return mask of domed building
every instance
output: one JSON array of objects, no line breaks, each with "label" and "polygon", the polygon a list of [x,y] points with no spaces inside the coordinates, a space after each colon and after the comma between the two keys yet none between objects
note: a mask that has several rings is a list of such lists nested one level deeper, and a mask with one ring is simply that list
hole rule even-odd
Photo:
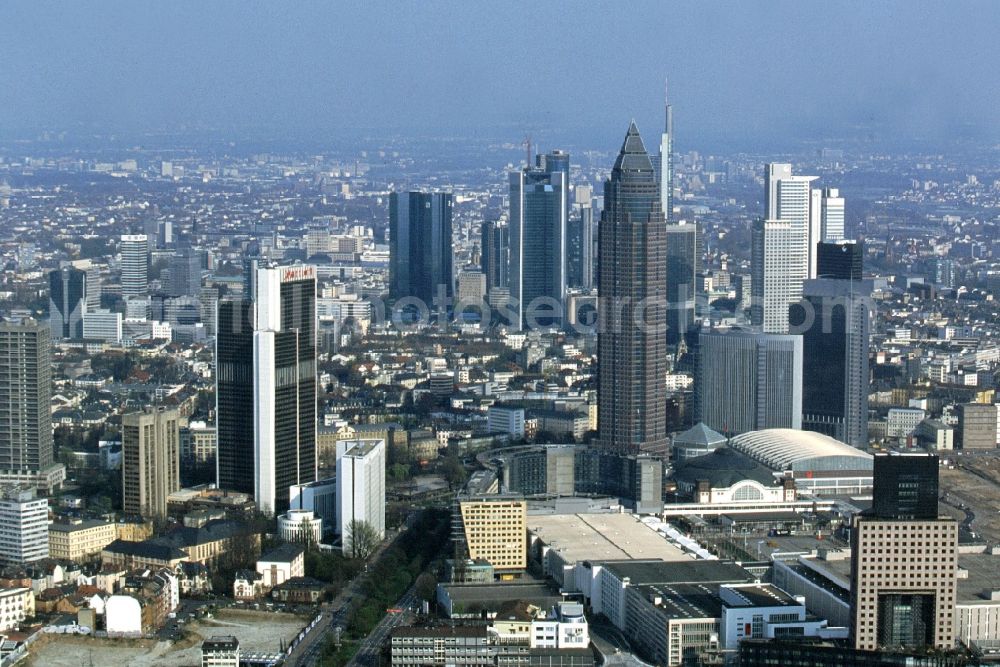
[{"label": "domed building", "polygon": [[700,422],[686,431],[675,436],[672,440],[672,454],[675,465],[687,460],[707,454],[725,445],[727,441],[726,437],[710,428],[702,422]]},{"label": "domed building", "polygon": [[678,463],[673,476],[680,494],[690,497],[692,501],[701,504],[758,503],[770,503],[793,502],[796,498],[794,482],[791,478],[777,476],[769,469],[746,456],[728,447],[722,447],[710,453]]},{"label": "domed building", "polygon": [[766,429],[742,434],[731,438],[729,446],[769,469],[773,473],[790,474],[801,491],[819,495],[861,495],[872,491],[873,459],[872,455],[823,434],[792,429]]}]

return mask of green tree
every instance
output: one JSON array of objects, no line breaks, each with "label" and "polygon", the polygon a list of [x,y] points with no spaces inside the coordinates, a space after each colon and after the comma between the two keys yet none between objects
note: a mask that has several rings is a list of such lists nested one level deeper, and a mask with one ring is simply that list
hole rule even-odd
[{"label": "green tree", "polygon": [[427,572],[423,572],[416,578],[415,589],[416,594],[420,599],[430,601],[434,599],[437,583],[436,578],[431,574]]},{"label": "green tree", "polygon": [[358,560],[366,560],[375,552],[381,540],[377,530],[367,521],[354,519],[348,523],[348,533],[345,537],[345,553],[349,554],[351,558]]},{"label": "green tree", "polygon": [[394,481],[401,482],[407,480],[410,476],[410,466],[402,463],[396,463],[389,466],[389,475]]},{"label": "green tree", "polygon": [[468,475],[464,466],[457,456],[448,456],[444,461],[442,465],[442,469],[445,479],[449,485],[449,490],[453,490],[462,486],[466,482]]}]

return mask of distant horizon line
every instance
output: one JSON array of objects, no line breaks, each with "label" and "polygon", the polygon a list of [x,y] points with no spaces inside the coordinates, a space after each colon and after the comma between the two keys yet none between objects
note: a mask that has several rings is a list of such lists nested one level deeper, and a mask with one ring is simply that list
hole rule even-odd
[{"label": "distant horizon line", "polygon": [[[486,123],[475,125],[450,124],[446,127],[387,125],[342,125],[332,128],[322,126],[293,128],[271,124],[231,124],[185,123],[144,127],[117,127],[87,123],[73,123],[66,125],[37,124],[0,127],[0,149],[3,143],[88,143],[96,140],[128,142],[156,139],[180,140],[197,138],[201,142],[239,142],[243,148],[256,144],[293,143],[300,151],[306,146],[322,147],[345,142],[410,140],[419,141],[467,141],[510,142],[518,152],[526,132],[536,136],[536,143],[549,149],[557,147],[613,153],[617,151],[620,128],[588,124],[548,127],[540,123]],[[700,132],[683,133],[675,148],[675,153],[724,149],[731,153],[779,152],[821,147],[873,146],[896,149],[922,147],[928,150],[973,144],[982,149],[1000,149],[1000,134],[991,137],[985,132],[949,137],[914,135],[903,137],[874,126],[855,125],[850,131],[820,135],[808,133],[756,133],[735,137],[730,133]],[[661,134],[657,129],[642,134],[651,137]]]}]

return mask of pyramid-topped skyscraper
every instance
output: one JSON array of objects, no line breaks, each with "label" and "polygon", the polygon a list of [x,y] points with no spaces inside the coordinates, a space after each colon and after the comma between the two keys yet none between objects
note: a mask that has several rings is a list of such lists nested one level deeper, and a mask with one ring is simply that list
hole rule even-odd
[{"label": "pyramid-topped skyscraper", "polygon": [[605,188],[605,203],[599,229],[600,274],[599,285],[599,399],[598,428],[601,448],[625,454],[649,453],[666,454],[668,443],[666,428],[666,269],[666,222],[661,206],[659,185],[650,159],[634,122],[632,121]]}]

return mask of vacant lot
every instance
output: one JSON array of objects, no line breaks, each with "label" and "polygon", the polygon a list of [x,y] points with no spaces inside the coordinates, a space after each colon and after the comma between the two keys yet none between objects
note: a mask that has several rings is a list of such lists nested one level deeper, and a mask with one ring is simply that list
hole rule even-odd
[{"label": "vacant lot", "polygon": [[226,609],[219,611],[214,618],[203,620],[187,625],[185,638],[175,643],[152,640],[118,640],[52,635],[41,640],[33,646],[26,664],[32,667],[79,667],[83,665],[112,665],[119,667],[198,667],[200,663],[200,647],[202,639],[215,635],[232,635],[238,637],[243,651],[279,652],[281,640],[287,645],[311,619],[290,614]]},{"label": "vacant lot", "polygon": [[[952,503],[958,502],[966,505],[975,515],[972,525],[973,530],[992,543],[1000,542],[1000,459],[983,457],[977,457],[974,462],[970,461],[967,468],[959,467],[953,470],[942,469],[940,473],[940,483],[941,491],[948,494],[948,500]],[[954,513],[961,521],[962,513]]]}]

